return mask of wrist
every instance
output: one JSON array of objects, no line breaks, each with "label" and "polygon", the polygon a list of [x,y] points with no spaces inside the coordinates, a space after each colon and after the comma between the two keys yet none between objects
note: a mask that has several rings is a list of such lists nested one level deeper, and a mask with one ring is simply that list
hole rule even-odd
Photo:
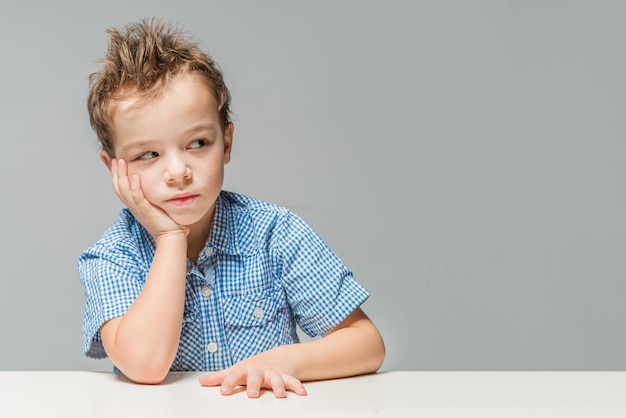
[{"label": "wrist", "polygon": [[182,230],[166,231],[155,235],[154,240],[157,245],[167,242],[175,243],[175,244],[179,245],[183,242],[186,248],[187,244],[187,239],[188,231],[180,229]]}]

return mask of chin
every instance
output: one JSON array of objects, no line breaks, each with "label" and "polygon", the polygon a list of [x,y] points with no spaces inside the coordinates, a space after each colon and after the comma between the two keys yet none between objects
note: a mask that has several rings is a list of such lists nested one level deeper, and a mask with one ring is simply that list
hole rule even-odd
[{"label": "chin", "polygon": [[178,225],[187,227],[191,227],[197,224],[201,221],[201,218],[197,218],[197,217],[193,218],[189,217],[172,217],[172,218]]},{"label": "chin", "polygon": [[203,223],[206,213],[204,214],[189,214],[183,215],[169,214],[172,219],[179,225],[189,227],[198,226]]}]

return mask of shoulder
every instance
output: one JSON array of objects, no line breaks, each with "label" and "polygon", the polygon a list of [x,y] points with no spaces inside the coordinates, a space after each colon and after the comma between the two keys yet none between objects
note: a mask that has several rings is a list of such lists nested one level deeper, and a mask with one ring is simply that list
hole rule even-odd
[{"label": "shoulder", "polygon": [[288,219],[294,215],[289,209],[241,194],[223,191],[217,200],[212,239],[212,244],[228,253],[249,254],[255,253],[262,247],[270,246],[276,241]]},{"label": "shoulder", "polygon": [[218,201],[217,217],[230,218],[231,222],[236,225],[240,224],[257,227],[269,224],[274,224],[285,218],[293,215],[289,209],[244,195],[231,192],[222,192]]},{"label": "shoulder", "polygon": [[220,195],[220,201],[229,211],[236,212],[247,212],[259,215],[264,213],[277,216],[285,215],[289,213],[289,209],[245,195],[226,191],[222,191]]},{"label": "shoulder", "polygon": [[92,258],[113,258],[119,262],[123,262],[125,258],[151,258],[149,254],[154,252],[154,244],[150,235],[133,216],[128,209],[124,208],[120,212],[116,220],[100,237],[98,241],[84,251],[80,257],[80,262]]}]

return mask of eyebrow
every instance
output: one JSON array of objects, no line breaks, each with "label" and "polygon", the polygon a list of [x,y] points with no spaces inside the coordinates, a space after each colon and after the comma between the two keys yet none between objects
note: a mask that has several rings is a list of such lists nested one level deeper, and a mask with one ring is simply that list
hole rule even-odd
[{"label": "eyebrow", "polygon": [[121,148],[116,154],[125,154],[137,152],[138,150],[143,149],[150,148],[152,144],[155,144],[159,142],[157,141],[145,140],[139,140],[141,141],[131,143],[131,144]]},{"label": "eyebrow", "polygon": [[183,130],[183,134],[192,134],[197,132],[206,131],[204,130],[210,131],[213,133],[217,133],[217,130],[214,124],[210,122],[202,122],[184,131]]}]

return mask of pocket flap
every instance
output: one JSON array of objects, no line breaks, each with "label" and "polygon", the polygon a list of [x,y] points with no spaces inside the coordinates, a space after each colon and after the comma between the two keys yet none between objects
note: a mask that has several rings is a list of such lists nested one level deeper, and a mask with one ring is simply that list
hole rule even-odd
[{"label": "pocket flap", "polygon": [[273,320],[281,306],[283,300],[277,292],[254,295],[245,295],[240,297],[230,298],[225,301],[225,306],[224,317],[227,325],[246,327],[263,325]]}]

